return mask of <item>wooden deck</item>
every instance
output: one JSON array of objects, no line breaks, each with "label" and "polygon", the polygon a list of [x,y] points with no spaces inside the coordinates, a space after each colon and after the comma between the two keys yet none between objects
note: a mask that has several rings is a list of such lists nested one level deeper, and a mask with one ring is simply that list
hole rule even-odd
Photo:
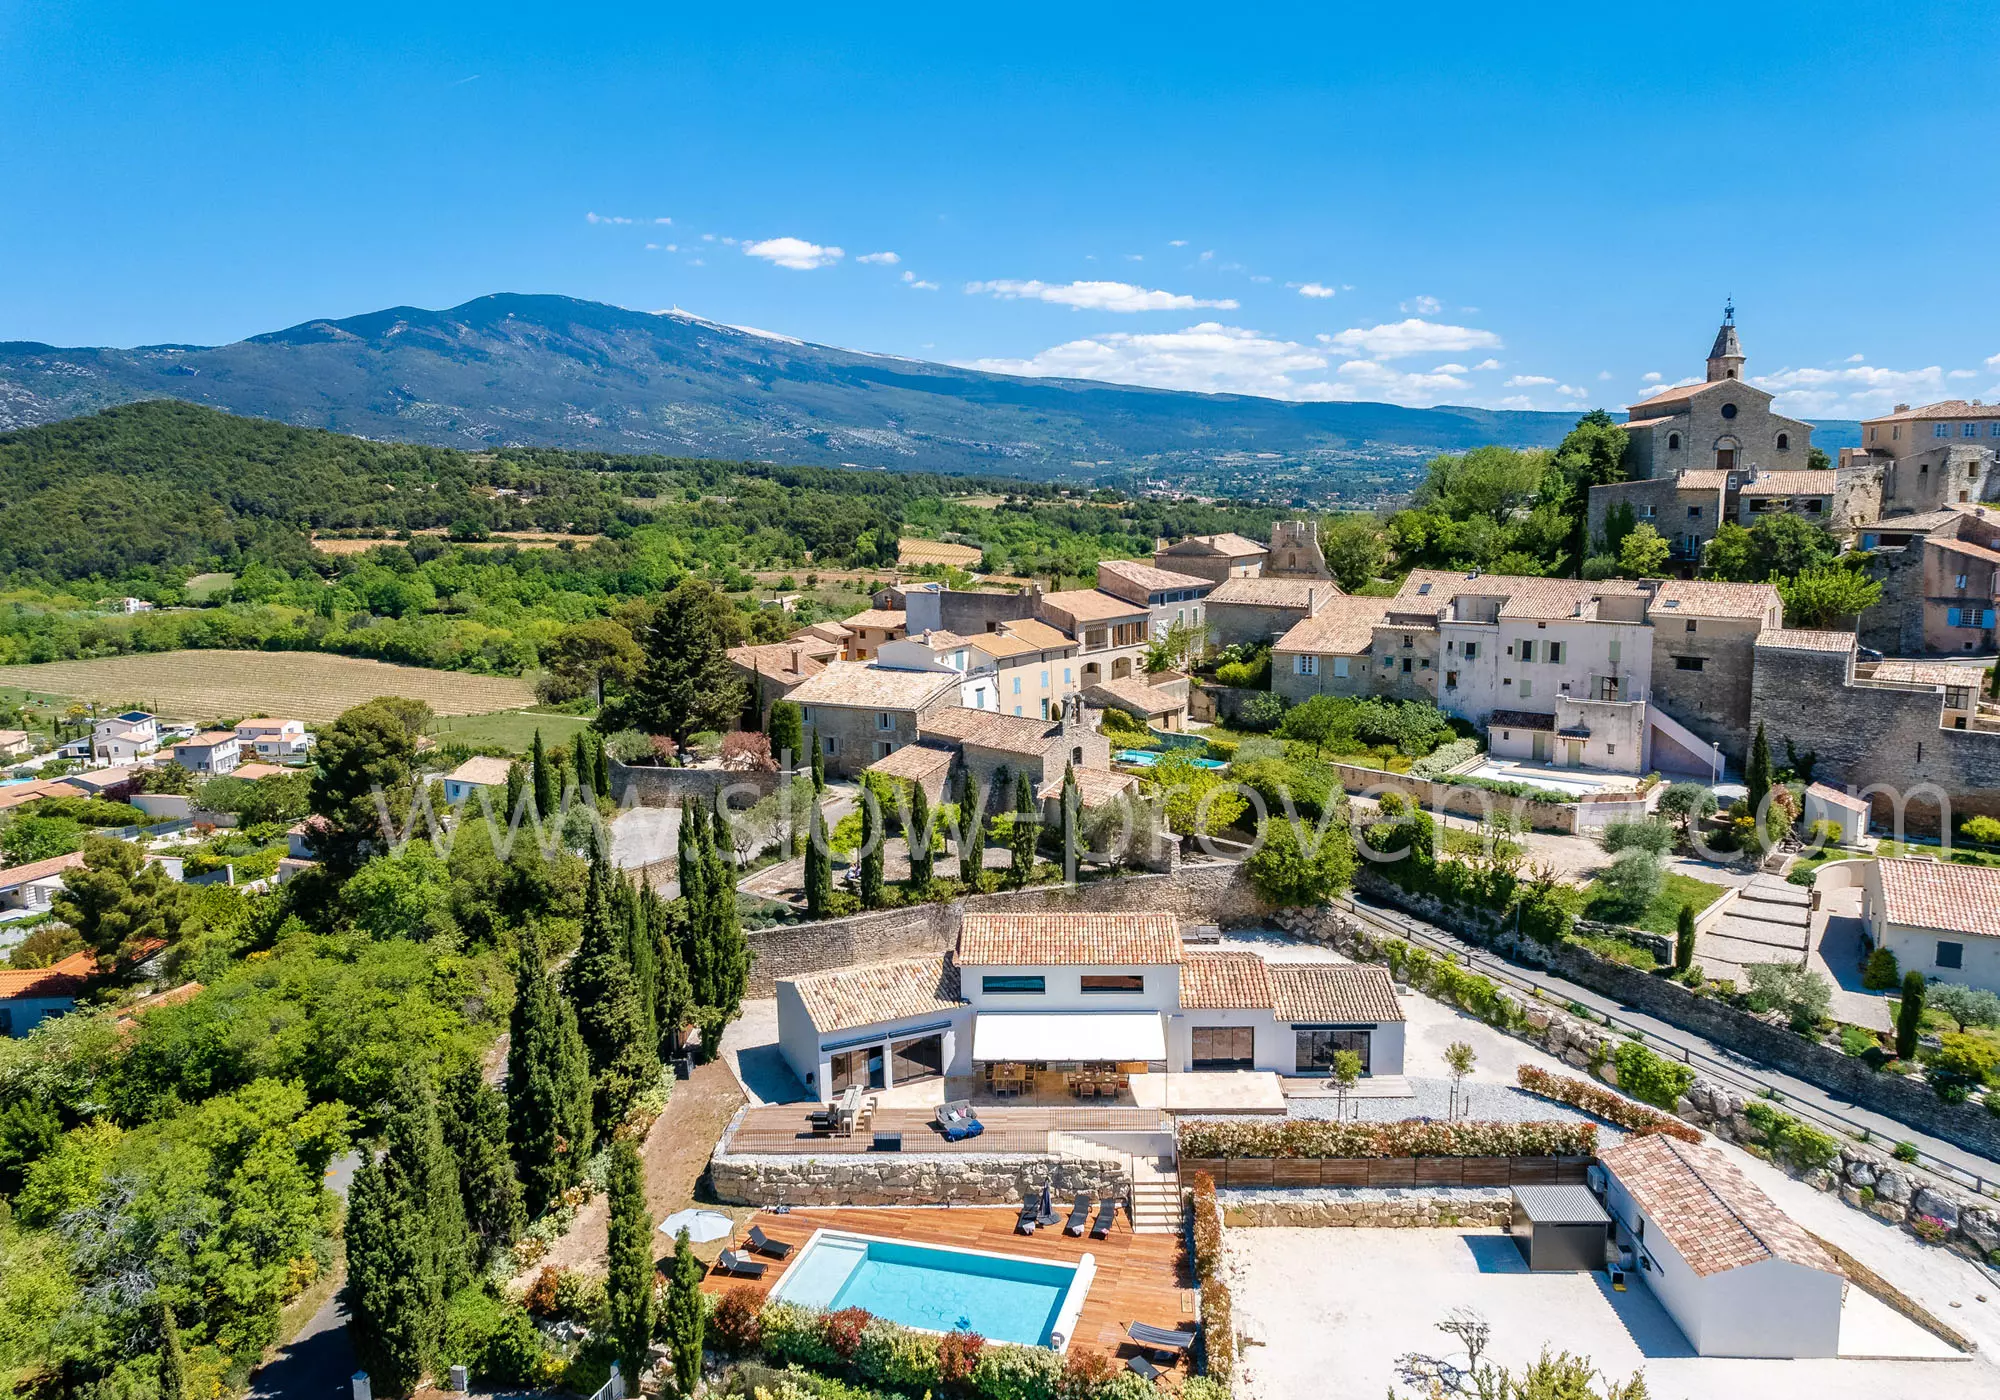
[{"label": "wooden deck", "polygon": [[815,1135],[808,1126],[809,1104],[774,1104],[749,1107],[721,1149],[726,1153],[757,1155],[829,1155],[869,1153],[874,1132],[901,1132],[904,1153],[1046,1153],[1050,1132],[1088,1133],[1092,1131],[1171,1132],[1171,1119],[1154,1109],[1081,1106],[1055,1107],[1013,1106],[978,1107],[977,1115],[986,1128],[981,1136],[948,1144],[932,1125],[934,1108],[880,1108],[869,1128],[847,1137]]},{"label": "wooden deck", "polygon": [[[1060,1224],[1024,1237],[1015,1233],[1017,1208],[800,1208],[783,1215],[761,1211],[744,1225],[759,1225],[769,1237],[803,1246],[817,1228],[830,1228],[919,1243],[955,1246],[1074,1263],[1086,1253],[1095,1255],[1096,1268],[1071,1345],[1100,1351],[1120,1361],[1138,1351],[1125,1336],[1126,1323],[1140,1321],[1164,1327],[1191,1327],[1196,1319],[1194,1284],[1177,1235],[1135,1235],[1122,1207],[1110,1236],[1103,1240],[1066,1236]],[[763,1279],[746,1281],[712,1269],[703,1286],[712,1294],[747,1286],[763,1297],[777,1284],[788,1264],[766,1258],[769,1268]]]}]

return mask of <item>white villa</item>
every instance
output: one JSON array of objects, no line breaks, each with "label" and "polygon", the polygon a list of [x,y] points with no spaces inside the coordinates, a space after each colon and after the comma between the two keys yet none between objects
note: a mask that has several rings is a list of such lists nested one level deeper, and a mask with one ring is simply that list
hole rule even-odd
[{"label": "white villa", "polygon": [[1963,984],[2000,993],[2000,868],[1945,863],[1922,857],[1902,857],[1863,864],[1863,915],[1870,944],[1894,952],[1900,969],[1920,971],[1929,979]]},{"label": "white villa", "polygon": [[1117,1075],[1128,1087],[1143,1074],[1244,1072],[1286,1077],[1324,1076],[1338,1050],[1356,1051],[1365,1074],[1399,1076],[1403,1067],[1404,1019],[1387,972],[1379,967],[1331,962],[1271,963],[1254,951],[1189,949],[1172,914],[978,914],[965,915],[955,953],[827,972],[777,982],[780,1053],[813,1097],[827,1099],[852,1086],[876,1091],[923,1079],[964,1078],[983,1093],[1059,1092],[1072,1076]]}]

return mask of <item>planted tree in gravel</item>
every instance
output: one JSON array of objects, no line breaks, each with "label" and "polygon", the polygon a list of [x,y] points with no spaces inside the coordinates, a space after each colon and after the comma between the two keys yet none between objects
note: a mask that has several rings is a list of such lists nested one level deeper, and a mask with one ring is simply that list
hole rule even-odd
[{"label": "planted tree in gravel", "polygon": [[1472,1071],[1476,1063],[1476,1053],[1468,1043],[1456,1041],[1446,1047],[1443,1055],[1450,1080],[1450,1093],[1448,1117],[1456,1118],[1461,1110],[1461,1101],[1463,1094],[1463,1082]]},{"label": "planted tree in gravel", "polygon": [[1349,1096],[1361,1074],[1361,1061],[1358,1052],[1347,1050],[1335,1051],[1330,1069],[1330,1077],[1335,1085],[1337,1116],[1343,1120],[1347,1117]]}]

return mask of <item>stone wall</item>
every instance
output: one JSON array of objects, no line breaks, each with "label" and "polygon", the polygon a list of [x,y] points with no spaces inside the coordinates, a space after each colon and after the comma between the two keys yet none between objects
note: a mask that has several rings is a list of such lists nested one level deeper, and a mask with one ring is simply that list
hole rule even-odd
[{"label": "stone wall", "polygon": [[1359,1228],[1437,1228],[1498,1227],[1511,1221],[1511,1191],[1506,1188],[1417,1188],[1405,1190],[1217,1191],[1225,1227]]},{"label": "stone wall", "polygon": [[1185,866],[1170,874],[1106,877],[1073,887],[1059,885],[972,896],[948,903],[935,902],[827,921],[770,927],[745,933],[754,956],[747,993],[751,998],[773,996],[776,980],[830,969],[944,952],[955,945],[965,912],[1115,912],[1168,911],[1186,922],[1244,925],[1260,921],[1271,908],[1254,889],[1238,863],[1219,863]]},{"label": "stone wall", "polygon": [[1895,826],[1895,793],[1903,796],[1903,822],[1909,831],[1934,834],[1939,828],[1939,792],[1943,793],[1953,819],[1978,814],[2000,816],[2000,731],[1942,729],[1942,698],[1934,691],[1849,684],[1846,653],[1796,651],[1767,646],[1759,650],[1753,703],[1754,721],[1765,724],[1773,752],[1782,752],[1785,738],[1818,755],[1816,779],[1836,788],[1855,790],[1872,799],[1876,820]]},{"label": "stone wall", "polygon": [[1329,764],[1347,792],[1375,798],[1386,792],[1397,792],[1416,801],[1428,810],[1484,820],[1498,813],[1508,813],[1537,831],[1574,834],[1578,819],[1578,804],[1540,801],[1511,796],[1473,785],[1442,782],[1335,762]]},{"label": "stone wall", "polygon": [[1122,1161],[1015,1154],[968,1154],[876,1153],[817,1156],[733,1156],[719,1151],[709,1162],[709,1177],[718,1200],[729,1205],[861,1206],[962,1204],[967,1205],[1016,1204],[1047,1186],[1064,1205],[1077,1194],[1127,1199],[1132,1185]]},{"label": "stone wall", "polygon": [[746,808],[776,790],[781,780],[778,773],[731,772],[716,768],[683,768],[625,764],[609,759],[611,795],[621,806],[627,804],[650,806],[672,806],[690,797],[712,799],[724,793],[731,808]]},{"label": "stone wall", "polygon": [[1892,656],[1915,655],[1923,651],[1926,572],[1922,543],[1913,541],[1908,547],[1875,550],[1868,568],[1868,576],[1883,585],[1879,603],[1860,614],[1858,630],[1860,644]]},{"label": "stone wall", "polygon": [[[1651,702],[1700,738],[1718,747],[1738,765],[1745,759],[1753,736],[1753,677],[1760,659],[1754,644],[1762,620],[1678,618],[1659,608],[1652,612]],[[1701,670],[1682,669],[1679,658],[1700,659]]]}]

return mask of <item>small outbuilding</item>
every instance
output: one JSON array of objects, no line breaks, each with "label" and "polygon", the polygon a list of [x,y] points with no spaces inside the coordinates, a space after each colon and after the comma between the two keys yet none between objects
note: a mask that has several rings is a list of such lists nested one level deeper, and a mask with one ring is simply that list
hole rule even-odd
[{"label": "small outbuilding", "polygon": [[1513,1188],[1512,1217],[1510,1231],[1531,1272],[1560,1272],[1593,1271],[1605,1267],[1612,1219],[1591,1191],[1581,1185],[1553,1186],[1521,1186]]}]

